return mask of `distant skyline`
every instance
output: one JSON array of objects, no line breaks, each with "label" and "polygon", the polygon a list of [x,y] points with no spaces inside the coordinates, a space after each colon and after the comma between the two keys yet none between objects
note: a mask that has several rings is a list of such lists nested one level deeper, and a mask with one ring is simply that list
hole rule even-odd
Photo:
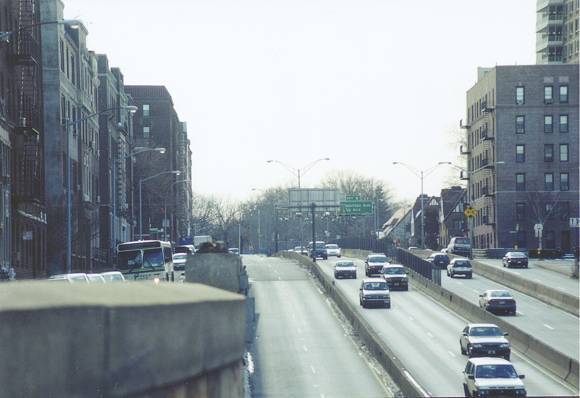
[{"label": "distant skyline", "polygon": [[[127,84],[165,85],[171,94],[181,120],[187,122],[193,153],[193,191],[241,200],[253,196],[252,187],[262,188],[291,183],[295,179],[280,166],[265,163],[271,158],[299,168],[320,157],[331,157],[304,176],[303,186],[313,186],[330,171],[347,170],[385,181],[399,199],[411,199],[419,195],[419,181],[404,169],[393,166],[392,161],[402,161],[423,169],[442,161],[456,161],[459,149],[451,145],[453,133],[459,134],[458,122],[465,116],[465,92],[476,82],[478,66],[535,64],[535,0],[470,2],[458,0],[424,1],[349,1],[341,0],[295,1],[171,0],[161,3],[151,0],[69,0],[65,2],[65,17],[83,19],[89,32],[88,45],[91,50],[108,55],[111,65],[121,68]],[[425,180],[425,193],[437,195],[451,169],[444,167]]]}]

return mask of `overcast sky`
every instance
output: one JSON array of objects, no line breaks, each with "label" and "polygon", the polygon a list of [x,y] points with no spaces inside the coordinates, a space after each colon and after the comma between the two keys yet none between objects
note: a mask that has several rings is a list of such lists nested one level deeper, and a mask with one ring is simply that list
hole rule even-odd
[{"label": "overcast sky", "polygon": [[[193,151],[193,188],[198,192],[242,199],[252,196],[251,189],[292,183],[292,175],[279,165],[265,164],[267,159],[277,159],[300,168],[320,157],[331,157],[331,161],[319,164],[303,178],[303,186],[312,186],[332,170],[350,170],[386,181],[400,200],[418,196],[420,182],[405,169],[392,166],[392,161],[401,161],[425,169],[440,161],[455,160],[459,149],[450,143],[465,112],[465,92],[475,83],[477,66],[535,64],[535,0],[242,0],[65,0],[65,16],[82,18],[89,31],[89,49],[109,55],[110,65],[120,67],[128,84],[166,85],[172,96],[180,119],[187,122]],[[425,181],[425,192],[437,195],[449,170],[443,167]]]}]

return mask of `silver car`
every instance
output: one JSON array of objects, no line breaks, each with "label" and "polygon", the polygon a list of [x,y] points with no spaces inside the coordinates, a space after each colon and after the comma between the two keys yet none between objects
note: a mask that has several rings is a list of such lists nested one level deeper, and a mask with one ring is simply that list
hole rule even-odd
[{"label": "silver car", "polygon": [[381,278],[369,278],[362,281],[359,291],[359,303],[364,309],[368,306],[377,306],[386,307],[387,309],[391,308],[391,301],[389,288],[387,282]]},{"label": "silver car", "polygon": [[473,358],[469,359],[464,370],[464,381],[463,386],[466,397],[485,397],[489,396],[522,397],[526,397],[527,393],[522,380],[526,376],[518,374],[511,362],[501,358],[489,358]]}]

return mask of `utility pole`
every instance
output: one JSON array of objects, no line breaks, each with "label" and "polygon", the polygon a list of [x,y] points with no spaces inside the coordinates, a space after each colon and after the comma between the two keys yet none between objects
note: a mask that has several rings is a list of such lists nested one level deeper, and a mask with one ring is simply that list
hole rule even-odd
[{"label": "utility pole", "polygon": [[312,227],[312,240],[313,244],[312,249],[312,256],[313,262],[316,262],[316,239],[315,218],[315,214],[316,204],[312,202],[311,207]]}]

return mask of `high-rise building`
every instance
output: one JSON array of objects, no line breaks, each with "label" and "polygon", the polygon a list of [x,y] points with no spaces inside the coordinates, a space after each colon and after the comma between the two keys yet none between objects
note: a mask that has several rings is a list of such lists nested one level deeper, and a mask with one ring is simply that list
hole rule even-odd
[{"label": "high-rise building", "polygon": [[573,63],[578,64],[579,60],[579,22],[580,0],[537,0],[536,43],[536,64],[563,64]]},{"label": "high-rise building", "polygon": [[[508,248],[516,246],[530,249],[543,248],[569,250],[578,245],[578,230],[570,229],[569,218],[579,216],[579,118],[578,65],[532,65],[528,66],[499,66],[479,69],[477,83],[467,91],[467,123],[463,126],[467,132],[467,150],[461,153],[467,156],[467,169],[462,175],[469,179],[467,201],[477,212],[477,216],[469,220],[469,234],[475,248]],[[541,229],[541,233],[535,233],[535,229]]]},{"label": "high-rise building", "polygon": [[192,187],[192,157],[191,144],[188,137],[187,126],[186,122],[181,122],[177,143],[177,168],[181,173],[178,180],[181,182],[176,183],[176,197],[177,201],[180,205],[176,207],[176,222],[175,229],[178,237],[191,236],[191,231]]}]

